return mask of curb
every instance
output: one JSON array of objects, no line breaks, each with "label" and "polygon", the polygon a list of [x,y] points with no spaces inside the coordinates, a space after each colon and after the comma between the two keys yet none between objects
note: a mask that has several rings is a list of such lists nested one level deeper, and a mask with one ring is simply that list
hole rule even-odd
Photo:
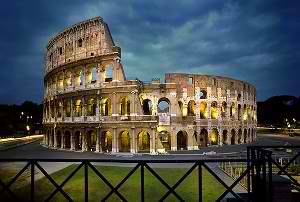
[{"label": "curb", "polygon": [[40,138],[37,138],[37,139],[26,142],[20,143],[15,145],[2,148],[0,148],[0,151],[5,151],[11,149],[12,149],[23,146],[29,144],[33,143],[40,140]]}]

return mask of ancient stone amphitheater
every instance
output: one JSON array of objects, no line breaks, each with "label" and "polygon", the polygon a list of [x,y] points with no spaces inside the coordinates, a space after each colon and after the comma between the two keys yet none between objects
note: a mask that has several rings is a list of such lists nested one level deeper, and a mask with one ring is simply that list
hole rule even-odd
[{"label": "ancient stone amphitheater", "polygon": [[67,28],[49,41],[45,57],[44,82],[44,117],[43,121],[45,132],[43,143],[49,147],[70,150],[105,152],[129,152],[134,153],[141,152],[154,153],[172,150],[196,150],[202,147],[249,143],[256,139],[256,90],[254,86],[246,82],[220,76],[173,73],[165,73],[165,83],[156,78],[149,82],[144,82],[140,80],[127,80],[121,61],[121,49],[115,45],[108,26],[102,18],[98,17],[74,25]]}]

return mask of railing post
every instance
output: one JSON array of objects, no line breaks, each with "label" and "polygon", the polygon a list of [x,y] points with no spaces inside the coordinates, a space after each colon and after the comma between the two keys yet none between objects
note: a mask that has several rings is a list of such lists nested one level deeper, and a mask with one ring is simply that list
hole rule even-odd
[{"label": "railing post", "polygon": [[31,160],[31,196],[30,197],[32,202],[34,201],[34,161]]},{"label": "railing post", "polygon": [[84,161],[84,168],[85,182],[85,202],[88,202],[88,165],[87,161]]},{"label": "railing post", "polygon": [[271,202],[272,200],[273,194],[272,187],[273,183],[272,176],[272,154],[270,151],[268,154],[268,168],[269,172],[268,170],[269,174],[269,201]]},{"label": "railing post", "polygon": [[141,201],[144,202],[144,163],[141,163]]},{"label": "railing post", "polygon": [[199,202],[202,202],[202,162],[198,162],[198,185],[199,183],[198,188]]}]

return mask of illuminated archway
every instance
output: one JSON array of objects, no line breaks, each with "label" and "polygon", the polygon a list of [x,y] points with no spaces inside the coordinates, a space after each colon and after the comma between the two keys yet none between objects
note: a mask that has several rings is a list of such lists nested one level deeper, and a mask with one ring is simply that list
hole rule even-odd
[{"label": "illuminated archway", "polygon": [[214,127],[211,131],[210,136],[210,141],[211,145],[218,145],[218,140],[219,134],[217,129],[215,128]]},{"label": "illuminated archway", "polygon": [[79,117],[82,116],[82,106],[83,108],[82,103],[81,99],[77,99],[75,102],[75,117]]},{"label": "illuminated archway", "polygon": [[104,97],[101,101],[100,105],[101,115],[104,116],[111,116],[112,114],[112,107],[110,99],[107,96],[105,99]]},{"label": "illuminated archway", "polygon": [[243,108],[243,121],[246,121],[248,119],[248,115],[247,106],[246,103]]},{"label": "illuminated archway", "polygon": [[194,100],[190,100],[188,103],[188,109],[187,113],[188,111],[188,116],[195,116],[196,115],[195,110],[196,112],[196,104]]},{"label": "illuminated archway", "polygon": [[105,152],[111,152],[112,150],[112,135],[110,131],[103,131],[101,135],[102,138],[101,141],[102,150]]},{"label": "illuminated archway", "polygon": [[129,115],[130,113],[130,102],[127,97],[122,97],[124,98],[121,98],[120,102],[120,106],[119,111],[120,115]]},{"label": "illuminated archway", "polygon": [[164,130],[162,131],[160,131],[158,137],[159,135],[159,140],[160,140],[162,144],[164,149],[166,150],[170,150],[171,148],[171,140],[170,136],[171,137],[169,132]]},{"label": "illuminated archway", "polygon": [[119,135],[119,152],[130,152],[130,139],[129,132],[127,131],[122,131]]},{"label": "illuminated archway", "polygon": [[221,114],[222,118],[226,118],[227,104],[225,101],[223,103],[222,101]]},{"label": "illuminated archway", "polygon": [[149,133],[143,130],[144,131],[141,131],[138,135],[138,151],[140,151],[149,152],[150,150],[150,137]]},{"label": "illuminated archway", "polygon": [[90,116],[96,116],[96,109],[97,107],[96,102],[94,98],[89,98],[87,102],[87,115]]},{"label": "illuminated archway", "polygon": [[71,100],[66,100],[65,103],[65,107],[64,108],[65,112],[65,116],[67,117],[71,117]]},{"label": "illuminated archway", "polygon": [[186,131],[179,131],[177,134],[177,150],[187,150],[187,140],[188,136]]},{"label": "illuminated archway", "polygon": [[211,103],[211,119],[217,119],[218,117],[217,102],[215,101]]},{"label": "illuminated archway", "polygon": [[208,116],[207,109],[207,103],[205,102],[201,102],[200,105],[200,118],[203,119],[207,119],[207,114]]},{"label": "illuminated archway", "polygon": [[234,117],[236,110],[236,106],[234,102],[231,104],[230,111],[230,117]]}]

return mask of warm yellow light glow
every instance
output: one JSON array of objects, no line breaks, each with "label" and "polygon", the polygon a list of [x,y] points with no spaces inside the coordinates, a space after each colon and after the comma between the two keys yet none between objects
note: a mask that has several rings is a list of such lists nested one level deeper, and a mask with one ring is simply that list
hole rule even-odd
[{"label": "warm yellow light glow", "polygon": [[218,143],[218,131],[215,129],[213,129],[210,135],[210,141],[212,145],[217,145]]},{"label": "warm yellow light glow", "polygon": [[28,131],[30,130],[30,126],[28,124],[26,127],[27,132]]},{"label": "warm yellow light glow", "polygon": [[206,119],[208,114],[207,110],[207,106],[206,102],[201,102],[200,105],[200,118],[202,119]]},{"label": "warm yellow light glow", "polygon": [[158,132],[165,131],[166,131],[166,128],[163,126],[158,126],[157,129]]},{"label": "warm yellow light glow", "polygon": [[211,105],[211,119],[217,119],[218,118],[217,103],[215,102],[214,101]]}]

